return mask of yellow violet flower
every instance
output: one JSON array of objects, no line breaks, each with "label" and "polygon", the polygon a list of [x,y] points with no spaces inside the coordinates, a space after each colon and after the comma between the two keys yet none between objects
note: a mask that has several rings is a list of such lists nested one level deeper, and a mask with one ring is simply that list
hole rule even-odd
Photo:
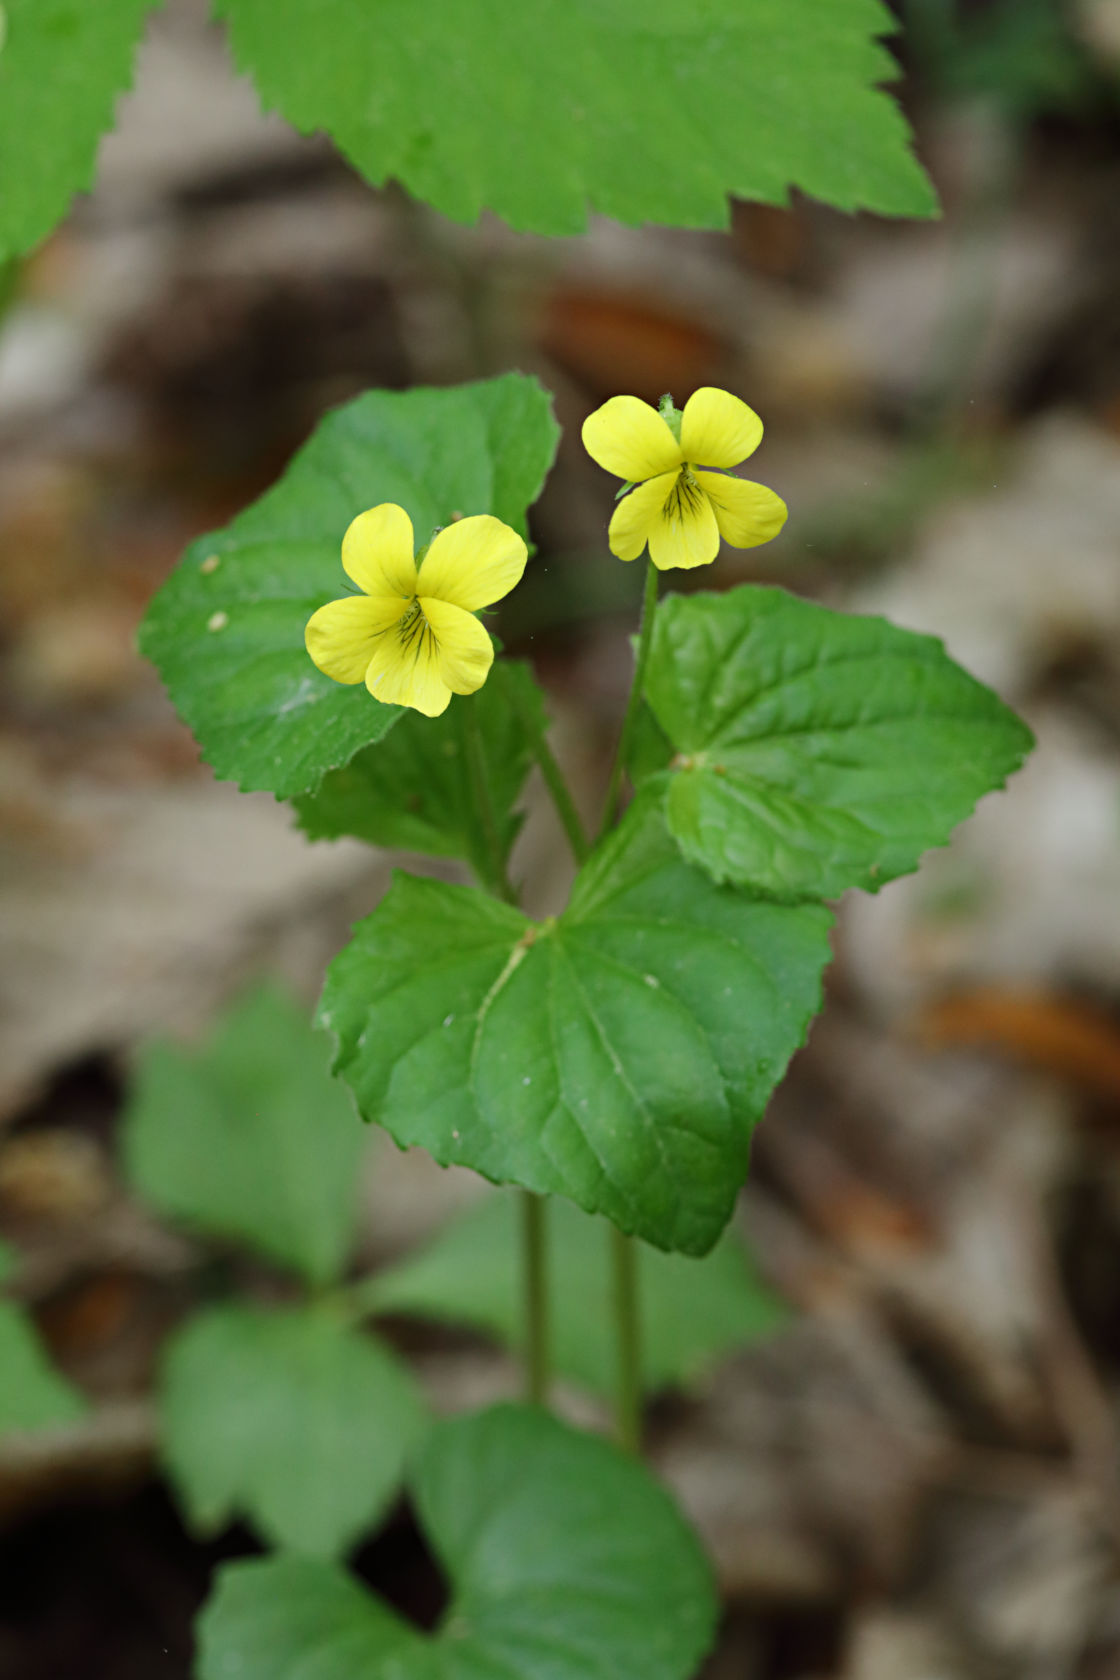
[{"label": "yellow violet flower", "polygon": [[651,561],[660,569],[697,567],[716,559],[721,536],[732,546],[746,548],[770,541],[781,529],[788,514],[783,500],[765,486],[728,475],[757,448],[763,433],[762,421],[744,402],[719,388],[705,387],[694,392],[680,414],[668,403],[660,413],[635,396],[614,396],[585,420],[582,435],[586,450],[601,467],[635,485],[619,502],[608,528],[612,554],[625,561],[636,559],[648,544]]},{"label": "yellow violet flower", "polygon": [[417,569],[412,523],[403,508],[387,502],[358,515],[346,530],[342,545],[342,567],[364,593],[329,602],[312,614],[305,631],[306,650],[317,667],[340,684],[362,683],[378,701],[412,707],[431,717],[446,710],[452,693],[469,694],[483,686],[494,658],[491,637],[474,614],[507,594],[522,577],[527,557],[526,544],[516,532],[489,514],[464,518],[438,532]]}]

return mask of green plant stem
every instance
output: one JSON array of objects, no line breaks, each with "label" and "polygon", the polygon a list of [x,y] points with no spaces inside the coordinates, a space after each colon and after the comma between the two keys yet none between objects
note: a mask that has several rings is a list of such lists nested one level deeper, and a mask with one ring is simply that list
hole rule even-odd
[{"label": "green plant stem", "polygon": [[[612,1225],[611,1243],[617,1370],[615,1414],[618,1441],[625,1450],[638,1455],[641,1444],[641,1346],[636,1247],[628,1237]],[[640,706],[656,611],[659,578],[651,559],[647,564],[632,683],[604,807],[600,840],[613,825],[619,813],[622,785]]]},{"label": "green plant stem", "polygon": [[599,839],[612,827],[619,813],[622,782],[641,703],[645,669],[648,660],[658,594],[658,573],[652,562],[648,560],[632,685],[604,807]]},{"label": "green plant stem", "polygon": [[641,1418],[642,1400],[640,1310],[637,1267],[638,1254],[634,1241],[612,1225],[610,1234],[614,1295],[617,1371],[615,1414],[617,1438],[625,1451],[638,1455],[641,1448]]},{"label": "green plant stem", "polygon": [[547,1406],[550,1382],[549,1331],[549,1304],[547,1250],[547,1210],[545,1200],[532,1192],[521,1190],[520,1195],[522,1222],[523,1281],[526,1330],[526,1396],[530,1404]]},{"label": "green plant stem", "polygon": [[[531,1404],[547,1405],[550,1366],[548,1310],[547,1241],[547,1212],[544,1200],[531,1192],[521,1190],[523,1275],[526,1322],[526,1395]],[[517,894],[509,878],[497,820],[486,776],[484,751],[475,708],[468,704],[464,709],[465,744],[474,805],[479,818],[490,859],[491,890],[511,905],[517,903]]]},{"label": "green plant stem", "polygon": [[463,709],[465,746],[474,806],[480,822],[490,862],[490,879],[485,884],[506,903],[515,904],[518,896],[509,879],[496,816],[487,778],[483,745],[475,707],[468,702]]},{"label": "green plant stem", "polygon": [[581,866],[590,854],[590,845],[567,783],[556,759],[543,734],[537,736],[535,746],[537,762],[555,807],[576,863]]}]

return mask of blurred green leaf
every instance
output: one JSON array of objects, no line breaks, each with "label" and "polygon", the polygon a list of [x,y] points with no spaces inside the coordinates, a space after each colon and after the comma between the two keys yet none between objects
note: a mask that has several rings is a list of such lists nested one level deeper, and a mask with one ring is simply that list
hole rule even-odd
[{"label": "blurred green leaf", "polygon": [[670,596],[659,608],[645,684],[646,697],[677,754],[668,772],[644,784],[663,793],[667,821],[686,858],[714,877],[785,899],[833,897],[856,885],[872,891],[916,867],[923,851],[942,844],[982,795],[1002,785],[1032,746],[1031,733],[997,697],[948,658],[940,642],[876,619],[838,613],[772,588],[745,586],[721,595]]},{"label": "blurred green leaf", "polygon": [[436,1634],[424,1636],[337,1568],[300,1559],[254,1560],[225,1567],[199,1623],[199,1680],[426,1680],[631,1680],[689,1680],[713,1639],[717,1607],[707,1561],[669,1496],[641,1465],[601,1440],[574,1431],[538,1409],[502,1407],[438,1425],[422,1452],[413,1490],[417,1513],[452,1587],[452,1600]]},{"label": "blurred green leaf", "polygon": [[[732,1351],[775,1331],[789,1321],[789,1310],[758,1276],[738,1235],[729,1231],[706,1258],[698,1260],[638,1245],[644,1385],[649,1390],[696,1380]],[[449,1225],[426,1249],[372,1278],[361,1296],[373,1313],[394,1313],[460,1323],[488,1332],[517,1351],[524,1347],[524,1302],[519,1270],[520,1209],[516,1195],[494,1192]],[[607,1225],[559,1198],[549,1204],[550,1346],[555,1369],[603,1395],[615,1392],[617,1365]]]},{"label": "blurred green leaf", "polygon": [[288,998],[267,986],[243,996],[219,1023],[208,1043],[195,1051],[160,1041],[146,1046],[139,1060],[124,1120],[124,1148],[127,1170],[139,1193],[158,1211],[221,1237],[237,1239],[320,1285],[339,1277],[353,1240],[359,1163],[368,1140],[344,1088],[330,1077],[327,1041]]},{"label": "blurred green leaf", "polygon": [[700,1255],[715,1245],[746,1173],[751,1132],[819,1002],[831,917],[822,906],[774,906],[719,887],[683,862],[660,821],[635,808],[580,874],[567,912],[540,925],[477,890],[403,875],[329,968],[320,1015],[337,1039],[336,1069],[351,1086],[363,1116],[384,1126],[401,1145],[420,1144],[443,1164],[464,1164],[491,1179],[562,1196],[661,1247]]},{"label": "blurred green leaf", "polygon": [[29,1318],[21,1308],[9,1301],[0,1301],[0,1436],[72,1422],[83,1415],[87,1408],[84,1399],[53,1367]]},{"label": "blurred green leaf", "polygon": [[160,1388],[163,1455],[195,1527],[215,1533],[235,1517],[248,1517],[270,1545],[324,1558],[336,1557],[375,1524],[399,1489],[406,1459],[426,1423],[422,1399],[407,1369],[378,1341],[353,1329],[324,1306],[268,1311],[245,1306],[222,1306],[197,1315],[173,1338],[165,1357]]},{"label": "blurred green leaf", "polygon": [[516,8],[490,0],[435,0],[420,10],[406,0],[381,0],[375,11],[343,0],[219,0],[239,66],[253,76],[266,107],[278,109],[303,132],[327,130],[352,163],[378,186],[392,177],[449,217],[468,222],[490,208],[516,228],[544,234],[578,234],[592,209],[633,225],[650,222],[690,227],[727,227],[729,195],[786,204],[791,186],[843,209],[921,216],[935,210],[933,191],[910,149],[907,127],[895,103],[876,85],[898,79],[898,66],[877,38],[898,28],[881,0],[695,0],[687,9],[669,0],[527,0]]},{"label": "blurred green leaf", "polygon": [[450,388],[368,393],[325,416],[278,483],[222,531],[196,540],[152,603],[141,630],[140,650],[158,666],[170,696],[218,776],[286,797],[314,790],[328,771],[347,764],[359,750],[381,738],[402,713],[373,699],[363,685],[340,685],[316,670],[303,645],[306,621],[321,604],[353,591],[339,558],[342,536],[355,515],[382,502],[396,502],[408,511],[419,547],[457,514],[492,513],[524,533],[526,508],[535,499],[555,453],[557,433],[548,395],[532,378],[510,373],[497,379]]},{"label": "blurred green leaf", "polygon": [[65,214],[74,195],[91,186],[100,137],[113,125],[116,102],[131,83],[136,50],[147,13],[153,9],[153,0],[6,0],[0,11],[0,258],[30,251]]},{"label": "blurred green leaf", "polygon": [[907,17],[925,70],[943,95],[958,99],[985,99],[1002,107],[1006,113],[1028,120],[1045,111],[1076,111],[1095,95],[1101,80],[1085,47],[1075,32],[1068,5],[1059,0],[997,0],[981,9],[967,12],[953,0],[908,0]]},{"label": "blurred green leaf", "polygon": [[406,713],[385,740],[357,754],[347,767],[328,773],[316,793],[294,799],[300,828],[313,840],[352,835],[378,845],[466,859],[483,882],[490,882],[493,863],[475,812],[468,758],[466,707],[474,707],[481,739],[486,778],[505,859],[524,820],[513,809],[534,759],[535,740],[545,726],[543,698],[526,664],[497,660],[483,688],[472,696],[455,696],[443,716],[433,719],[414,712]]}]

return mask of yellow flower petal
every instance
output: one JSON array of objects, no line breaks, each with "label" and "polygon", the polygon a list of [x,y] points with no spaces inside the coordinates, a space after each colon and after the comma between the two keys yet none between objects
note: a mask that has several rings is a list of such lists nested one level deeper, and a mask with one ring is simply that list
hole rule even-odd
[{"label": "yellow flower petal", "polygon": [[391,633],[379,640],[365,675],[366,686],[373,697],[383,702],[411,707],[429,716],[438,716],[447,708],[452,691],[439,672],[439,652],[435,635],[418,609]]},{"label": "yellow flower petal", "polygon": [[617,504],[609,526],[608,538],[611,551],[618,558],[629,561],[640,557],[679,477],[679,468],[648,480],[629,493]]},{"label": "yellow flower petal", "polygon": [[473,693],[483,685],[495,657],[491,637],[479,620],[459,606],[444,600],[422,596],[419,603],[436,641],[438,671],[443,682],[455,693],[466,694]]},{"label": "yellow flower petal", "polygon": [[305,644],[310,657],[320,670],[337,682],[351,684],[361,682],[382,638],[401,618],[406,606],[397,596],[360,596],[345,597],[326,604],[311,615],[305,630]]},{"label": "yellow flower petal", "polygon": [[697,485],[686,480],[681,476],[649,536],[650,559],[659,570],[675,568],[689,569],[712,562],[719,552],[720,538],[714,507],[708,495]]},{"label": "yellow flower petal", "polygon": [[753,547],[771,540],[782,529],[787,517],[787,506],[776,493],[763,485],[717,473],[697,472],[695,477],[711,499],[720,533],[730,545],[740,548]]},{"label": "yellow flower petal", "polygon": [[521,580],[527,558],[526,544],[514,530],[490,515],[477,515],[457,521],[436,534],[421,566],[418,591],[423,597],[448,602],[471,613],[502,598]]},{"label": "yellow flower petal", "polygon": [[587,418],[583,424],[582,437],[586,450],[601,467],[625,480],[641,482],[669,471],[683,460],[681,449],[666,422],[650,405],[633,396],[621,395],[612,398]]},{"label": "yellow flower petal", "polygon": [[354,582],[368,594],[374,596],[397,595],[408,601],[416,592],[413,527],[407,513],[396,504],[385,503],[363,512],[351,522],[342,540],[342,561],[344,569]]},{"label": "yellow flower petal", "polygon": [[718,388],[705,387],[694,392],[684,407],[681,428],[681,454],[686,462],[712,467],[732,468],[748,457],[757,447],[763,435],[762,422],[754,412],[738,398]]}]

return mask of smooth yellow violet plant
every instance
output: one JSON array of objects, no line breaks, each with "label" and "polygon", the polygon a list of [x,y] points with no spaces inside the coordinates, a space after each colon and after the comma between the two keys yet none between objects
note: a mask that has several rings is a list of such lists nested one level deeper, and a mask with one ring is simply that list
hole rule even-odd
[{"label": "smooth yellow violet plant", "polygon": [[788,515],[784,501],[766,486],[728,475],[730,471],[754,452],[764,434],[761,420],[743,401],[719,388],[705,387],[694,392],[680,413],[664,398],[659,412],[635,396],[614,396],[586,419],[581,433],[586,450],[601,467],[634,485],[619,502],[608,529],[612,554],[625,561],[637,559],[648,543],[650,558],[658,569],[697,567],[715,560],[722,536],[732,546],[746,548],[767,542],[779,533]]},{"label": "smooth yellow violet plant", "polygon": [[306,650],[318,668],[338,683],[364,684],[377,701],[412,707],[430,717],[441,715],[454,693],[469,695],[483,686],[495,656],[491,638],[474,613],[505,596],[522,577],[527,557],[526,542],[512,529],[488,514],[464,518],[437,532],[417,568],[412,524],[404,508],[386,502],[355,517],[342,541],[342,565],[362,593],[327,603],[312,614],[305,631]]}]

